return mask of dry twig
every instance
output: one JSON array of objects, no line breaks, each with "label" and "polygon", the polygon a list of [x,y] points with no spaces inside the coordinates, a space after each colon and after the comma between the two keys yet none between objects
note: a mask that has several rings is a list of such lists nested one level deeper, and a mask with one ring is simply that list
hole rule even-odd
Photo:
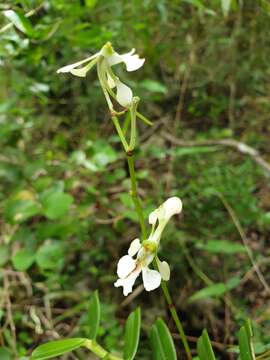
[{"label": "dry twig", "polygon": [[179,139],[168,133],[162,132],[163,138],[170,142],[174,145],[182,147],[217,146],[223,146],[232,148],[244,155],[248,155],[255,163],[264,169],[268,176],[270,176],[270,164],[264,160],[257,150],[242,142],[237,141],[233,139],[210,140],[200,141],[187,141]]}]

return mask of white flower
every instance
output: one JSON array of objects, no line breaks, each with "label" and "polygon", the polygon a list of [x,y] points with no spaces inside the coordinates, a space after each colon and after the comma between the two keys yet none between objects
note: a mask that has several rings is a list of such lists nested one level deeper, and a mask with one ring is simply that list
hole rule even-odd
[{"label": "white flower", "polygon": [[[157,256],[157,252],[162,232],[167,223],[172,216],[181,212],[182,208],[182,203],[180,199],[176,197],[172,197],[166,201],[157,209],[149,215],[149,222],[152,226],[152,231],[148,239],[142,243],[137,239],[133,240],[128,250],[128,254],[120,258],[117,267],[117,274],[119,278],[114,284],[117,287],[123,286],[123,292],[125,296],[132,292],[133,285],[140,274],[142,272],[143,283],[146,290],[149,291],[156,289],[160,284],[161,280],[168,281],[170,277],[170,269],[168,263],[165,261],[160,261]],[[152,262],[155,257],[159,271],[150,269],[149,266]],[[136,259],[132,258],[137,254]],[[156,228],[157,221],[158,223]]]},{"label": "white flower", "polygon": [[[155,251],[152,249],[142,245],[139,239],[135,239],[131,244],[128,251],[128,255],[121,257],[118,263],[117,268],[117,274],[119,278],[114,285],[117,287],[123,286],[123,292],[125,296],[132,292],[132,288],[138,276],[142,271],[143,282],[145,289],[149,291],[156,289],[160,285],[161,279],[161,274],[155,270],[149,269],[148,265],[152,262],[155,256]],[[136,260],[132,258],[137,254]]]},{"label": "white flower", "polygon": [[[162,204],[162,205],[151,213],[150,212],[149,218],[149,222],[152,226],[152,231],[150,235],[149,240],[157,242],[158,245],[163,231],[166,225],[172,216],[178,214],[182,211],[182,201],[177,197],[172,197],[168,199]],[[157,222],[158,224],[156,228],[156,226]]]},{"label": "white flower", "polygon": [[[128,86],[121,82],[117,76],[112,71],[111,67],[120,63],[125,63],[127,71],[134,71],[143,66],[145,59],[140,59],[133,48],[130,52],[121,55],[117,53],[109,42],[104,45],[100,51],[93,55],[83,60],[63,67],[57,70],[57,73],[70,73],[76,76],[85,77],[88,71],[96,64],[98,65],[98,70],[99,78],[102,87],[109,105],[112,111],[112,105],[110,101],[108,101],[108,93],[116,99],[121,106],[126,107],[131,107],[133,95],[131,90]],[[110,90],[114,88],[116,86],[116,97]],[[86,63],[85,67],[80,67],[85,64]]]}]

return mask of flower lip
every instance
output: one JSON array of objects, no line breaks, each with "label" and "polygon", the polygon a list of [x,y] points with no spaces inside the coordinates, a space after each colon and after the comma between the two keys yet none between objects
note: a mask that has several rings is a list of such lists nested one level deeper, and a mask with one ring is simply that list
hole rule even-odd
[{"label": "flower lip", "polygon": [[136,266],[136,260],[134,260],[131,256],[127,255],[126,255],[121,258],[120,259],[117,266],[117,274],[120,279],[126,278],[131,272],[135,270]]},{"label": "flower lip", "polygon": [[132,101],[133,95],[132,90],[126,85],[119,80],[118,79],[115,81],[116,85],[116,98],[119,104],[123,106],[124,107],[129,107],[132,105]]},{"label": "flower lip", "polygon": [[178,197],[171,197],[166,200],[161,206],[149,214],[149,222],[151,225],[155,225],[157,221],[161,222],[162,221],[169,221],[170,218],[174,215],[179,214],[182,210],[182,202],[180,198]]}]

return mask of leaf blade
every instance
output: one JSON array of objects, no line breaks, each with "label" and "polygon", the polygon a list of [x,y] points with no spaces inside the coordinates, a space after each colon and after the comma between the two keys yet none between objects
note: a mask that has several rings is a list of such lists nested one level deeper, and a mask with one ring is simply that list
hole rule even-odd
[{"label": "leaf blade", "polygon": [[150,335],[150,339],[154,355],[154,359],[157,360],[164,360],[168,359],[173,360],[177,360],[177,357],[175,348],[173,340],[167,326],[163,320],[159,318],[152,327],[151,330]]},{"label": "leaf blade", "polygon": [[125,338],[124,353],[124,359],[129,360],[135,359],[134,358],[136,354],[139,342],[140,333],[141,321],[141,313],[140,308],[138,308],[130,314],[127,320],[125,328],[125,333],[124,340]]},{"label": "leaf blade", "polygon": [[52,341],[48,343],[44,344],[41,345],[34,350],[31,356],[30,360],[44,360],[59,356],[68,352],[70,352],[78,348],[83,346],[87,339],[83,338],[74,338],[72,339],[68,339]]},{"label": "leaf blade", "polygon": [[95,340],[96,338],[100,322],[100,304],[99,297],[97,289],[93,294],[90,300],[88,310],[88,322],[89,330],[88,335],[90,339]]},{"label": "leaf blade", "polygon": [[200,360],[216,360],[214,352],[212,348],[211,342],[206,329],[204,329],[199,339],[198,338],[197,347],[198,353]]},{"label": "leaf blade", "polygon": [[34,30],[31,23],[28,18],[27,18],[21,13],[17,11],[16,13],[14,10],[7,10],[3,12],[5,13],[4,14],[8,19],[16,28],[30,37],[32,37]]}]

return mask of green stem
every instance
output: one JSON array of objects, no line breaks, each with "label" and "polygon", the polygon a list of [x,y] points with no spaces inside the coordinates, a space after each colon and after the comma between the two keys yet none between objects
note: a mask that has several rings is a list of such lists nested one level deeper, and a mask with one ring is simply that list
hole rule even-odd
[{"label": "green stem", "polygon": [[146,229],[143,212],[137,189],[137,183],[135,170],[134,163],[134,156],[133,151],[131,152],[127,152],[127,159],[130,177],[131,183],[131,196],[137,213],[141,228],[142,236],[144,241],[147,237],[147,234]]},{"label": "green stem", "polygon": [[137,111],[136,112],[136,116],[141,120],[147,124],[151,126],[153,125],[153,123],[143,115]]},{"label": "green stem", "polygon": [[112,116],[112,120],[116,129],[117,132],[119,136],[123,146],[125,150],[125,152],[128,152],[129,150],[129,146],[126,140],[122,129],[120,125],[117,117],[116,116]]},{"label": "green stem", "polygon": [[[134,157],[133,152],[129,153],[131,154],[127,153],[127,157],[128,163],[131,182],[131,193],[138,217],[140,221],[143,237],[145,240],[147,236],[146,233],[146,229],[144,219],[143,212],[140,200],[138,196],[136,175],[134,163]],[[192,357],[190,349],[183,327],[174,305],[166,283],[163,280],[161,283],[162,291],[168,305],[170,312],[180,336],[183,343],[184,347],[188,360],[192,360]],[[157,263],[155,261],[154,265],[157,267]]]},{"label": "green stem", "polygon": [[[147,234],[141,202],[138,193],[136,175],[135,167],[134,162],[134,156],[133,149],[130,149],[118,120],[116,116],[112,116],[112,119],[118,134],[120,138],[126,153],[131,183],[131,195],[137,214],[140,223],[143,240],[147,240]],[[183,343],[184,347],[188,360],[192,360],[192,357],[190,349],[180,318],[179,318],[174,305],[166,283],[162,280],[161,284],[163,295],[167,302],[170,312],[180,336]],[[118,358],[107,357],[109,359],[114,360],[118,360]],[[142,117],[135,111],[135,118],[137,114],[137,116]],[[154,266],[157,267],[156,261]]]},{"label": "green stem", "polygon": [[[163,292],[164,298],[165,298],[169,308],[170,312],[175,324],[178,331],[184,347],[188,360],[192,359],[191,351],[184,331],[181,321],[177,313],[170,294],[167,285],[165,281],[161,281],[161,287]],[[155,259],[154,261],[154,265],[157,270],[157,264]]]},{"label": "green stem", "polygon": [[94,340],[87,340],[84,342],[84,346],[96,355],[101,359],[114,360],[123,360],[123,358],[113,355],[108,352]]},{"label": "green stem", "polygon": [[131,122],[130,139],[130,143],[129,145],[131,150],[133,150],[135,148],[136,142],[136,110],[136,105],[131,105],[135,107],[135,109],[131,109],[130,113],[131,117]]}]

